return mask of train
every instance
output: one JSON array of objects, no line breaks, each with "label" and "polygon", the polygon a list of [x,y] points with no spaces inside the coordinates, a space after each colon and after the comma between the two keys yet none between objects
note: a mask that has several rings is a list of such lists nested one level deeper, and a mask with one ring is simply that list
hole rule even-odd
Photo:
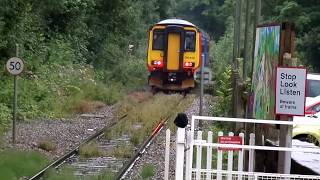
[{"label": "train", "polygon": [[147,63],[147,67],[149,72],[148,83],[153,90],[162,90],[185,91],[191,90],[196,86],[195,75],[197,71],[201,68],[201,64],[204,63],[204,66],[208,66],[209,62],[209,38],[208,34],[190,22],[180,19],[165,19],[153,25],[149,28],[148,35]]}]

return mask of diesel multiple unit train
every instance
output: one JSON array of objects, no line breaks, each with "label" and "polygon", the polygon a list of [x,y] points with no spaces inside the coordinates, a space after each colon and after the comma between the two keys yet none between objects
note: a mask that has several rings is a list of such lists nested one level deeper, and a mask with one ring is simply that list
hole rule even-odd
[{"label": "diesel multiple unit train", "polygon": [[147,66],[150,73],[148,80],[148,84],[154,89],[165,90],[183,91],[191,89],[195,87],[195,80],[194,76],[197,69],[201,68],[201,62],[208,66],[209,60],[208,56],[209,44],[209,36],[193,24],[187,21],[179,19],[168,19],[159,22],[149,28],[149,35],[147,55]]}]

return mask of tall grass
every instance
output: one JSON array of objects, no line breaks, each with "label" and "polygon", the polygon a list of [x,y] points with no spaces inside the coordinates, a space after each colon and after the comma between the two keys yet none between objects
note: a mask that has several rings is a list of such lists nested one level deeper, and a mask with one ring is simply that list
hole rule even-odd
[{"label": "tall grass", "polygon": [[46,173],[44,177],[45,180],[74,180],[78,179],[74,174],[73,169],[70,167],[64,167],[61,171],[57,171],[54,169],[48,170],[50,171]]},{"label": "tall grass", "polygon": [[111,149],[108,151],[106,153],[107,156],[113,156],[117,158],[130,158],[132,155],[134,148],[133,146],[127,144],[124,144],[120,145],[112,149]]},{"label": "tall grass", "polygon": [[[191,104],[194,99],[193,95],[188,96],[180,102],[182,95],[176,94],[169,95],[160,93],[156,95],[148,98],[143,101],[140,101],[134,98],[140,98],[141,100],[141,96],[127,97],[122,103],[118,104],[118,114],[128,113],[127,117],[121,122],[116,125],[112,131],[106,132],[106,136],[110,139],[113,138],[118,137],[124,134],[128,134],[131,135],[131,142],[135,145],[140,145],[147,136],[151,134],[152,130],[156,127],[158,123],[169,117],[169,126],[174,127],[172,122],[178,112],[182,112]],[[138,125],[142,128],[135,128],[134,125]],[[145,95],[148,96],[148,94]]]},{"label": "tall grass", "polygon": [[45,156],[38,153],[32,152],[27,152],[17,151],[8,150],[0,152],[0,179],[9,180],[20,179],[23,177],[29,177],[36,173],[38,171],[47,164],[48,164],[49,161]]},{"label": "tall grass", "polygon": [[[53,63],[41,66],[36,72],[29,72],[30,74],[23,74],[19,80],[19,119],[25,120],[28,119],[33,119],[41,117],[51,118],[58,117],[63,117],[71,114],[78,113],[78,108],[83,101],[99,101],[108,104],[113,104],[120,99],[124,92],[124,88],[121,83],[113,82],[104,83],[102,80],[97,80],[95,75],[96,73],[91,66],[83,64],[75,64],[61,65]],[[2,89],[0,93],[0,110],[4,111],[12,106],[12,81],[8,80],[0,83]],[[8,117],[0,118],[0,126],[4,127],[4,123],[8,121]]]},{"label": "tall grass", "polygon": [[93,178],[93,180],[114,180],[115,178],[115,174],[113,172],[109,171],[106,171],[101,174]]},{"label": "tall grass", "polygon": [[83,145],[85,146],[80,147],[79,153],[80,155],[80,157],[88,158],[93,157],[97,157],[101,156],[105,154],[103,150],[100,148],[96,142],[92,142],[90,143]]}]

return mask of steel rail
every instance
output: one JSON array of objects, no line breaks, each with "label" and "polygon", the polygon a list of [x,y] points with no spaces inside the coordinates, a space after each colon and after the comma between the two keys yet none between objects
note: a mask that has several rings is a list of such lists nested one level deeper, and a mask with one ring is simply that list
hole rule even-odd
[{"label": "steel rail", "polygon": [[[105,131],[106,130],[112,127],[118,123],[120,121],[114,121],[114,122],[99,130],[95,133],[89,137],[77,146],[50,164],[48,165],[30,178],[28,179],[31,180],[36,180],[41,178],[42,176],[43,178],[44,173],[50,169],[51,168],[55,168],[59,166],[65,162],[66,160],[75,155],[78,154],[80,147],[81,147],[86,144],[95,139],[101,135],[103,135]],[[126,114],[122,116],[118,119],[120,120],[124,119],[127,115],[128,114]]]},{"label": "steel rail", "polygon": [[[121,180],[126,174],[134,165],[137,160],[144,154],[146,150],[150,145],[155,138],[167,123],[170,118],[174,113],[171,113],[154,128],[151,134],[143,143],[139,149],[134,155],[128,162],[128,163],[123,166],[123,167],[118,173],[116,177],[117,180]],[[179,105],[186,96],[185,94],[180,100],[175,107],[178,107]]]}]

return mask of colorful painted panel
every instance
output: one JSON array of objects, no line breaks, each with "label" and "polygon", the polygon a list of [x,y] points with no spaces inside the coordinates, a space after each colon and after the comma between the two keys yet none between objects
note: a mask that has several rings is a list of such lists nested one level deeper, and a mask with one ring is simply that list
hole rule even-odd
[{"label": "colorful painted panel", "polygon": [[253,75],[252,80],[253,102],[253,117],[259,119],[275,119],[275,88],[276,68],[279,62],[280,44],[280,24],[275,26],[261,27],[257,28],[256,33],[256,37],[254,57]]}]

